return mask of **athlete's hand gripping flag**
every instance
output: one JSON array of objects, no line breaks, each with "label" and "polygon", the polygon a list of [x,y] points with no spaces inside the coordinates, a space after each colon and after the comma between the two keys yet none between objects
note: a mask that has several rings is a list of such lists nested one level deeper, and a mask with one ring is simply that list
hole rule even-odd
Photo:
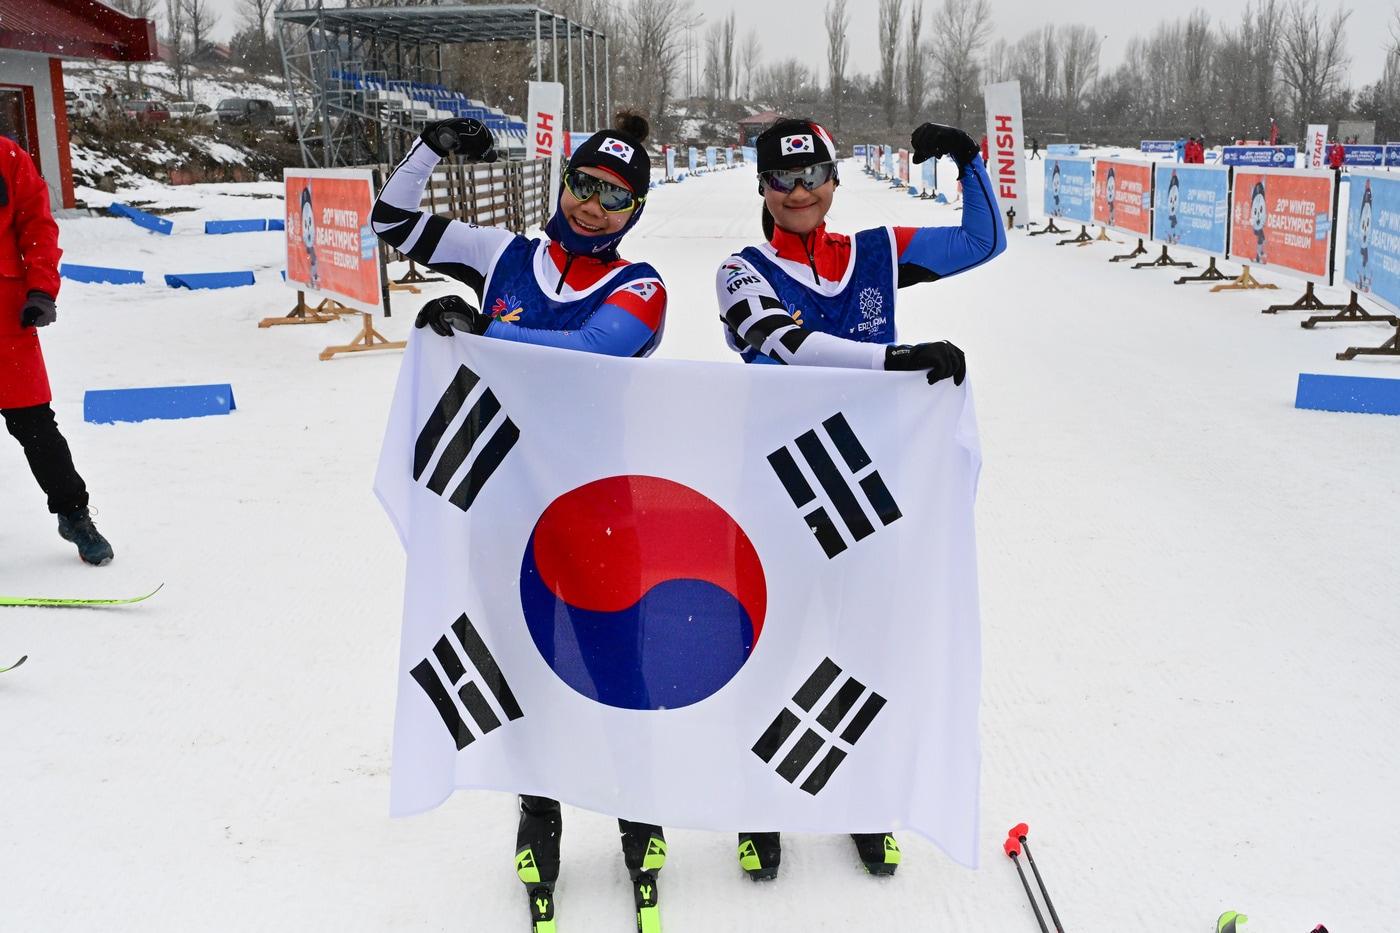
[{"label": "athlete's hand gripping flag", "polygon": [[930,390],[923,373],[615,359],[459,335],[449,341],[417,330],[409,340],[375,484],[408,554],[393,762],[392,811],[403,815],[436,807],[457,787],[551,796],[582,807],[673,827],[734,831],[875,832],[906,826],[927,836],[964,864],[976,864],[980,656],[973,518],[979,451],[969,388],[945,380]]}]

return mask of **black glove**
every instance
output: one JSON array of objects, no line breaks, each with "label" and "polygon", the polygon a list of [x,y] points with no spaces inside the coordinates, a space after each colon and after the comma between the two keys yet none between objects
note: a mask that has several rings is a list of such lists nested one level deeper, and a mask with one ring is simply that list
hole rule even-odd
[{"label": "black glove", "polygon": [[456,152],[469,161],[496,162],[498,157],[494,147],[494,139],[490,130],[478,120],[466,118],[453,118],[427,124],[420,135],[425,144],[441,157]]},{"label": "black glove", "polygon": [[20,313],[20,322],[22,327],[43,327],[55,322],[57,316],[54,298],[39,290],[30,290]]},{"label": "black glove", "polygon": [[930,385],[952,375],[955,385],[961,386],[966,374],[966,364],[964,352],[953,344],[945,341],[911,345],[890,345],[886,347],[885,369],[891,371],[908,371],[927,370],[927,379]]},{"label": "black glove", "polygon": [[484,334],[492,321],[491,317],[483,313],[459,296],[450,295],[428,301],[419,312],[415,321],[415,327],[419,328],[428,327],[441,336],[452,336],[453,330],[480,335]]},{"label": "black glove", "polygon": [[917,165],[931,158],[937,158],[950,155],[960,167],[959,179],[963,171],[980,152],[980,148],[972,138],[962,130],[954,127],[932,123],[924,123],[911,133],[911,144],[914,150],[913,161]]}]

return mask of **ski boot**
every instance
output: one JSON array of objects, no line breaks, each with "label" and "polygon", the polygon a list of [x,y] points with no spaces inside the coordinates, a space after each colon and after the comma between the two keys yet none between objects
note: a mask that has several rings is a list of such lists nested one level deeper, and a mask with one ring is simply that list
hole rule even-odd
[{"label": "ski boot", "polygon": [[781,860],[781,835],[775,831],[764,833],[739,833],[738,855],[741,867],[753,881],[771,880],[777,876]]},{"label": "ski boot", "polygon": [[99,566],[109,563],[113,558],[113,550],[108,542],[95,527],[87,508],[83,508],[71,513],[58,515],[58,533],[64,539],[75,544],[82,560],[90,565]]},{"label": "ski boot", "polygon": [[554,917],[555,909],[553,890],[559,874],[562,818],[558,802],[547,798],[522,795],[519,800],[520,812],[515,863],[517,875],[526,887],[532,924],[532,933],[555,933],[556,929]]},{"label": "ski boot", "polygon": [[867,871],[873,875],[893,875],[901,860],[901,852],[893,835],[889,833],[869,833],[867,834],[850,834],[857,848],[859,856]]},{"label": "ski boot", "polygon": [[659,894],[656,875],[665,863],[667,848],[662,827],[618,819],[624,860],[633,884],[638,933],[662,933],[659,909]]}]

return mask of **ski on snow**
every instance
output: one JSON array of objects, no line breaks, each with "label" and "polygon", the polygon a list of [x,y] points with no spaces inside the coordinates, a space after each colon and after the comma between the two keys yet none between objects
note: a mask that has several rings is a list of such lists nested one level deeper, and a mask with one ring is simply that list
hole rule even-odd
[{"label": "ski on snow", "polygon": [[25,655],[20,657],[17,661],[7,667],[0,667],[0,673],[4,673],[15,669],[24,664],[28,656]]},{"label": "ski on snow", "polygon": [[127,598],[65,598],[0,596],[0,606],[33,607],[92,607],[136,604],[151,598],[163,588],[163,584],[145,595]]}]

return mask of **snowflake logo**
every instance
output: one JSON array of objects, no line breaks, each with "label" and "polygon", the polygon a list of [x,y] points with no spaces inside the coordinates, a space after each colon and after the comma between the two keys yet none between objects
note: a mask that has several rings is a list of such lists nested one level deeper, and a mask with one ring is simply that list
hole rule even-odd
[{"label": "snowflake logo", "polygon": [[519,304],[514,295],[509,294],[501,298],[497,298],[489,314],[495,319],[507,323],[514,323],[519,320],[523,313],[523,307]]},{"label": "snowflake logo", "polygon": [[884,301],[882,292],[876,287],[865,287],[859,294],[859,309],[863,317],[868,320],[875,318],[882,314]]}]

